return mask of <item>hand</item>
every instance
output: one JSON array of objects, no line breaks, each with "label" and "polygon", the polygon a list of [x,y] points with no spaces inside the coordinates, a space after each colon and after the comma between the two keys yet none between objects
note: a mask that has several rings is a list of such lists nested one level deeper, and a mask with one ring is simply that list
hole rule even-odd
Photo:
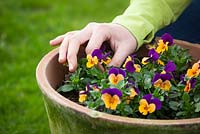
[{"label": "hand", "polygon": [[99,49],[104,41],[109,41],[110,46],[113,51],[115,52],[113,57],[109,65],[110,66],[115,66],[119,67],[122,64],[126,57],[135,51],[137,44],[135,37],[124,27],[118,24],[108,23],[89,23],[88,25],[81,30],[77,31],[67,32],[66,34],[62,35],[61,35],[50,41],[50,45],[54,46],[60,44],[59,51],[59,57],[58,61],[61,63],[65,63],[67,59],[69,67],[69,71],[73,72],[76,70],[77,66],[77,54],[79,49],[81,45],[88,41],[88,43],[85,50],[87,54],[91,54],[94,49]]}]

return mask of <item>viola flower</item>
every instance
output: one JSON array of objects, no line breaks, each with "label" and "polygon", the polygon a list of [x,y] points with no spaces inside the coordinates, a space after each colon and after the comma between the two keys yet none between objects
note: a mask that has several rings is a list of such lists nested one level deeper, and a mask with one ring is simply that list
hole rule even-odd
[{"label": "viola flower", "polygon": [[191,79],[186,82],[186,85],[184,89],[185,92],[189,93],[191,89],[195,87],[196,79],[194,78]]},{"label": "viola flower", "polygon": [[168,62],[165,67],[163,71],[162,70],[161,74],[164,74],[172,72],[176,70],[176,66],[172,61],[168,61]]},{"label": "viola flower", "polygon": [[136,72],[140,72],[141,68],[142,67],[138,64],[134,64],[134,62],[133,61],[129,61],[127,62],[125,67],[127,71],[131,73]]},{"label": "viola flower", "polygon": [[169,91],[171,87],[171,84],[169,80],[173,77],[168,73],[164,74],[162,74],[156,73],[154,76],[153,80],[152,81],[153,84],[155,88],[159,88],[166,91]]},{"label": "viola flower", "polygon": [[174,45],[173,44],[173,38],[170,34],[166,33],[164,34],[163,34],[161,38],[166,45],[167,42],[168,46]]},{"label": "viola flower", "polygon": [[149,57],[143,57],[142,62],[140,62],[144,65],[145,65],[149,63],[148,61]]},{"label": "viola flower", "polygon": [[162,40],[159,40],[157,48],[156,47],[156,52],[160,54],[161,53],[166,52],[164,51],[168,51],[168,42],[164,43],[165,42],[161,39]]},{"label": "viola flower", "polygon": [[199,63],[194,63],[192,67],[192,68],[187,70],[187,75],[186,73],[187,77],[192,78],[193,77],[197,77],[200,73],[200,67]]},{"label": "viola flower", "polygon": [[127,62],[132,61],[133,61],[132,57],[130,56],[128,56],[125,61],[123,65],[123,68],[125,68],[125,67],[127,63]]},{"label": "viola flower", "polygon": [[144,98],[140,100],[139,105],[140,103],[139,108],[139,112],[143,114],[143,115],[147,115],[148,113],[152,113],[156,111],[154,110],[160,110],[162,105],[161,101],[157,98],[153,98],[152,95],[153,94],[148,94],[142,97]]},{"label": "viola flower", "polygon": [[96,49],[91,53],[93,54],[88,54],[87,57],[88,62],[86,63],[86,67],[89,68],[93,67],[93,66],[98,64],[98,63],[102,58],[102,51],[100,49]]},{"label": "viola flower", "polygon": [[82,103],[85,101],[86,101],[87,97],[87,92],[82,90],[82,91],[79,92],[79,102]]},{"label": "viola flower", "polygon": [[121,80],[125,80],[123,79],[127,76],[126,75],[125,71],[119,68],[120,69],[116,68],[111,68],[109,71],[109,77],[108,78],[111,84],[115,85],[119,83],[117,82],[120,82]]},{"label": "viola flower", "polygon": [[91,89],[90,85],[88,84],[87,83],[85,91],[83,90],[79,92],[79,102],[82,103],[87,99],[87,95]]},{"label": "viola flower", "polygon": [[126,99],[126,104],[130,104],[130,101],[136,96],[140,93],[139,89],[134,87],[135,88],[130,88],[130,95],[126,97],[127,101]]},{"label": "viola flower", "polygon": [[108,53],[102,56],[102,62],[106,65],[110,63],[111,62],[111,58],[109,56],[111,52],[108,52]]},{"label": "viola flower", "polygon": [[148,56],[150,57],[144,57],[142,60],[142,64],[146,65],[149,61],[157,61],[159,58],[159,54],[154,50],[156,49],[152,49],[148,52]]},{"label": "viola flower", "polygon": [[157,61],[158,65],[159,64],[163,66],[164,66],[164,62],[159,59]]},{"label": "viola flower", "polygon": [[122,97],[122,93],[119,89],[115,88],[109,88],[102,91],[102,96],[101,98],[105,104],[105,106],[107,109],[116,110],[118,104],[122,103],[121,102],[120,98]]},{"label": "viola flower", "polygon": [[101,90],[95,83],[93,86],[92,84],[92,89],[95,91],[99,92]]}]

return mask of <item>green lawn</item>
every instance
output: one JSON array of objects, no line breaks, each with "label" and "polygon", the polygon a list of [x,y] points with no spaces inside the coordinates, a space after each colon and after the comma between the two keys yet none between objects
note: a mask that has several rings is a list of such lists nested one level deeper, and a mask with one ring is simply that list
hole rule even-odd
[{"label": "green lawn", "polygon": [[50,133],[48,126],[48,119],[44,107],[41,93],[37,85],[35,77],[35,70],[38,63],[45,54],[52,49],[48,44],[49,40],[58,35],[70,30],[79,29],[86,25],[87,23],[92,21],[103,22],[110,22],[115,16],[121,14],[130,1],[114,0],[59,0],[55,2],[48,0],[1,0],[0,3],[0,134],[19,134],[23,133],[28,134],[36,134],[40,133],[43,134]]}]

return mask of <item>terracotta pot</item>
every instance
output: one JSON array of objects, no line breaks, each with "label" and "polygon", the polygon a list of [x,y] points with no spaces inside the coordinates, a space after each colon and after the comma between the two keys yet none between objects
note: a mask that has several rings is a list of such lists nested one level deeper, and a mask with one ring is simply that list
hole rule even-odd
[{"label": "terracotta pot", "polygon": [[[36,73],[37,81],[40,88],[42,92],[44,97],[44,101],[46,109],[48,116],[51,133],[56,134],[118,134],[140,134],[144,133],[155,134],[183,134],[200,133],[200,118],[187,119],[177,120],[155,120],[145,119],[131,118],[112,115],[96,111],[89,109],[69,100],[58,93],[54,90],[60,85],[64,78],[64,74],[66,74],[68,69],[61,64],[57,63],[58,55],[58,49],[54,49],[43,58],[38,65]],[[196,45],[186,42],[176,40],[176,43],[181,46],[190,50],[190,54],[197,60],[200,56],[200,45]],[[143,47],[138,53],[143,56],[146,51]],[[84,51],[80,49],[80,54],[84,54]]]}]

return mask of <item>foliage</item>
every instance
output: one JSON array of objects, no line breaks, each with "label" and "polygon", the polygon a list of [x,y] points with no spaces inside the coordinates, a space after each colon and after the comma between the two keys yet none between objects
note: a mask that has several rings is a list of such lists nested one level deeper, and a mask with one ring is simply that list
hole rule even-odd
[{"label": "foliage", "polygon": [[95,49],[92,54],[86,56],[88,57],[79,60],[79,65],[77,71],[70,76],[68,81],[67,79],[64,85],[59,88],[58,91],[66,92],[74,90],[79,92],[79,97],[77,97],[79,103],[91,109],[100,111],[116,115],[141,118],[164,119],[172,119],[189,118],[200,117],[200,75],[199,77],[200,69],[200,64],[196,63],[192,64],[192,59],[187,50],[173,44],[173,39],[170,35],[166,33],[154,44],[150,46],[148,56],[141,59],[134,55],[128,56],[124,63],[120,68],[114,67],[109,67],[105,66],[110,62],[112,56],[111,52],[106,51],[101,48],[99,49]]}]

